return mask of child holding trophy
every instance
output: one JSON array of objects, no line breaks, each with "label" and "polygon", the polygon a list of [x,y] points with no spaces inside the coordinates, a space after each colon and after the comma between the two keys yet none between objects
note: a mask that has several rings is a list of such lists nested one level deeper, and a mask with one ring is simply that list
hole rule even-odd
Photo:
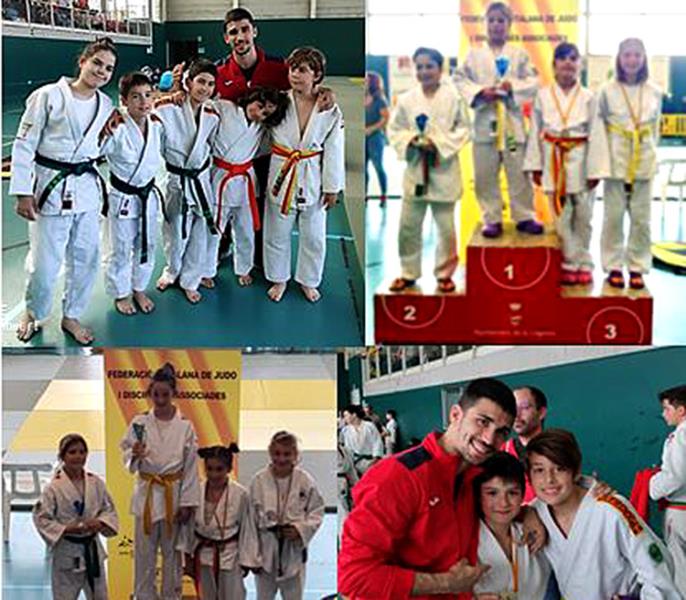
[{"label": "child holding trophy", "polygon": [[158,546],[162,553],[162,585],[161,598],[170,599],[181,599],[181,553],[176,549],[179,527],[190,520],[200,500],[200,489],[197,464],[197,438],[191,422],[184,418],[172,401],[177,388],[174,367],[168,363],[154,373],[148,391],[153,403],[153,409],[134,417],[121,444],[124,462],[130,472],[137,475],[131,505],[131,512],[135,517],[135,538],[134,597],[141,600],[151,600],[158,597],[155,587],[155,569]]},{"label": "child holding trophy", "polygon": [[427,208],[431,207],[438,234],[434,272],[440,292],[451,292],[456,289],[452,278],[458,263],[455,205],[463,193],[458,153],[469,138],[467,110],[455,88],[449,81],[442,80],[443,56],[436,49],[419,47],[413,56],[418,84],[400,96],[390,120],[389,138],[400,159],[407,161],[403,182],[403,198],[399,234],[399,249],[402,274],[391,283],[390,290],[396,292],[412,287],[421,274],[422,244],[422,226]]},{"label": "child holding trophy", "polygon": [[502,218],[503,203],[499,182],[500,167],[505,167],[512,219],[517,222],[517,231],[529,234],[541,234],[544,227],[534,219],[532,186],[522,170],[524,156],[525,134],[522,111],[523,102],[533,98],[538,88],[538,79],[525,51],[508,43],[507,38],[512,21],[512,12],[504,2],[492,2],[486,12],[488,43],[482,47],[471,49],[457,73],[455,81],[460,92],[474,112],[473,157],[474,162],[476,195],[481,209],[483,224],[482,234],[489,238],[497,238],[503,233]]}]

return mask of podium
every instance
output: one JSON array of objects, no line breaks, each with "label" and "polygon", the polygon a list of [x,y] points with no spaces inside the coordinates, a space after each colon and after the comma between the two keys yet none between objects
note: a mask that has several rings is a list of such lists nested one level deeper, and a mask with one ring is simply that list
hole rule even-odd
[{"label": "podium", "polygon": [[538,237],[516,232],[513,223],[505,225],[503,236],[496,239],[483,238],[478,225],[467,248],[467,269],[464,283],[456,292],[423,294],[412,288],[399,293],[380,293],[375,296],[375,337],[377,343],[410,344],[550,344],[635,345],[651,343],[653,299],[647,290],[618,290],[598,281],[594,286],[560,286],[561,266],[561,252],[557,234],[548,232]]}]

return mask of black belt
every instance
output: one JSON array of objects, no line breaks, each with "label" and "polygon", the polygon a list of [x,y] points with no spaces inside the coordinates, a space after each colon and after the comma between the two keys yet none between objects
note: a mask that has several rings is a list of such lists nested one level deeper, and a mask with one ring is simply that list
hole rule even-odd
[{"label": "black belt", "polygon": [[162,196],[160,189],[155,185],[155,179],[153,178],[143,186],[134,186],[118,178],[112,171],[110,174],[110,182],[113,188],[125,194],[131,195],[135,195],[140,198],[142,204],[141,213],[142,226],[141,243],[141,253],[140,264],[145,264],[148,259],[148,230],[147,217],[148,199],[151,192],[155,189],[161,200]]},{"label": "black belt", "polygon": [[371,455],[365,455],[354,453],[353,456],[353,461],[355,464],[361,460],[373,460],[375,457]]},{"label": "black belt", "polygon": [[186,188],[186,180],[190,179],[197,198],[200,203],[202,214],[212,235],[218,235],[218,231],[214,222],[214,217],[208,200],[203,189],[199,176],[202,172],[208,168],[211,162],[210,156],[200,168],[194,169],[190,169],[179,167],[166,161],[166,167],[167,171],[180,177],[183,198],[182,235],[184,240],[187,236],[187,213],[188,207],[185,194]]},{"label": "black belt", "polygon": [[[81,162],[75,163],[71,163],[50,158],[37,153],[35,154],[35,164],[58,171],[58,172],[49,182],[42,192],[38,202],[38,209],[40,211],[54,188],[60,183],[66,180],[68,176],[72,175],[77,177],[89,173],[95,175],[100,186],[103,199],[102,215],[106,215],[108,211],[108,202],[105,181],[95,165],[104,161],[104,158],[96,158]],[[63,198],[61,210],[65,211],[73,208],[72,200]]]},{"label": "black belt", "polygon": [[[286,539],[283,534],[283,529],[286,525],[275,525],[267,528],[267,531],[272,532],[276,537],[278,541],[278,576],[283,576],[282,554]],[[307,548],[303,548],[302,553],[302,562],[306,564],[308,556]]]},{"label": "black belt", "polygon": [[65,535],[64,539],[72,543],[82,545],[84,551],[86,574],[87,580],[91,590],[95,591],[95,579],[101,577],[98,549],[96,540],[97,534],[94,534],[86,536],[80,537]]}]

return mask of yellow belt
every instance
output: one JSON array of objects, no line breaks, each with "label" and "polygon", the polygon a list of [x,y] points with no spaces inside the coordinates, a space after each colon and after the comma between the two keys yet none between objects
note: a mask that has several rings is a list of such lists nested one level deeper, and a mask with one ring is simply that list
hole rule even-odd
[{"label": "yellow belt", "polygon": [[615,133],[623,137],[631,143],[631,156],[625,180],[628,184],[633,184],[640,161],[640,155],[641,143],[645,137],[652,135],[652,127],[648,125],[631,129],[626,129],[614,124],[608,124],[608,131]]},{"label": "yellow belt", "polygon": [[496,103],[496,149],[500,152],[505,152],[506,130],[506,109],[504,101],[497,100]]},{"label": "yellow belt", "polygon": [[168,534],[171,535],[174,515],[173,514],[173,483],[183,478],[183,471],[180,471],[163,475],[139,472],[139,477],[148,484],[147,487],[143,518],[144,534],[150,535],[152,528],[152,490],[154,485],[158,485],[164,488],[165,498],[165,518]]},{"label": "yellow belt", "polygon": [[271,148],[274,155],[286,158],[276,178],[272,191],[273,195],[277,196],[281,188],[286,177],[290,174],[281,208],[281,213],[286,216],[290,210],[292,203],[292,198],[296,188],[297,180],[297,172],[296,165],[302,160],[313,158],[322,154],[322,150],[296,150],[274,143]]}]

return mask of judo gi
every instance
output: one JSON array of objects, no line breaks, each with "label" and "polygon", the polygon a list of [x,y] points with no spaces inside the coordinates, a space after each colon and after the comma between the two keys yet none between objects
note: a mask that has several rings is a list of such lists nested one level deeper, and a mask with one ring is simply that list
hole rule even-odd
[{"label": "judo gi", "polygon": [[[180,555],[176,547],[179,528],[174,519],[179,507],[198,507],[200,500],[200,489],[197,464],[197,438],[190,421],[181,416],[178,407],[171,421],[163,421],[156,418],[152,410],[134,417],[121,444],[124,462],[129,471],[137,475],[129,512],[135,516],[135,534],[134,595],[137,600],[156,600],[155,571],[158,545],[162,553],[162,597],[171,600],[181,598],[181,568]],[[145,456],[141,459],[133,458],[131,450],[136,441],[142,441],[147,447]]]},{"label": "judo gi", "polygon": [[[468,115],[464,103],[452,84],[441,80],[438,90],[428,99],[419,84],[400,96],[389,122],[389,141],[396,151],[400,160],[407,160],[403,178],[403,201],[398,239],[402,273],[401,277],[408,280],[417,280],[421,275],[422,239],[422,226],[426,211],[430,205],[437,230],[438,238],[435,261],[434,274],[437,279],[450,279],[454,273],[458,263],[457,238],[455,223],[455,205],[462,195],[462,182],[459,161],[459,151],[469,139]],[[422,116],[428,117],[422,137],[431,141],[438,152],[430,156],[410,144],[421,133],[416,120]]]},{"label": "judo gi", "polygon": [[553,568],[561,594],[567,600],[607,600],[615,594],[626,595],[636,595],[643,600],[682,600],[673,580],[674,564],[669,551],[638,515],[628,501],[619,495],[610,495],[594,498],[589,491],[584,497],[578,509],[569,536],[563,535],[548,506],[538,499],[530,505],[536,509],[548,532],[548,541],[543,550]]},{"label": "judo gi", "polygon": [[99,256],[99,218],[105,190],[104,183],[95,166],[99,157],[98,134],[112,111],[112,103],[106,95],[98,90],[90,101],[77,100],[70,89],[71,79],[63,77],[58,81],[37,89],[28,98],[13,146],[9,195],[34,196],[38,207],[37,221],[29,223],[30,250],[26,262],[28,279],[25,298],[27,310],[39,321],[47,319],[51,311],[54,292],[61,266],[65,265],[65,283],[62,309],[64,317],[78,319],[87,308],[98,272]]},{"label": "judo gi", "polygon": [[199,588],[201,600],[245,600],[246,594],[241,567],[257,568],[261,564],[257,534],[254,520],[251,513],[248,491],[237,482],[230,481],[216,506],[207,503],[206,486],[202,486],[199,506],[186,536],[185,552],[192,555],[195,564],[196,584]]},{"label": "judo gi", "polygon": [[[662,93],[656,86],[649,82],[636,85],[629,85],[613,80],[602,87],[598,94],[598,105],[592,125],[588,159],[588,178],[604,180],[604,217],[601,238],[601,258],[604,271],[621,270],[626,265],[631,272],[645,273],[649,271],[651,264],[650,208],[652,196],[651,186],[657,167],[657,148],[661,115]],[[626,211],[630,217],[630,229],[625,245],[623,220]]]},{"label": "judo gi", "polygon": [[[525,101],[533,99],[538,87],[538,79],[525,51],[506,43],[498,55],[487,45],[471,49],[462,65],[458,68],[455,81],[458,89],[469,106],[474,109],[473,128],[473,153],[476,193],[485,225],[501,223],[503,206],[499,176],[501,165],[505,167],[510,201],[510,209],[513,220],[519,222],[534,219],[532,186],[522,170],[524,155],[525,133],[522,106]],[[504,81],[510,82],[513,91],[507,97],[492,103],[485,102],[479,95],[483,89],[494,86]],[[500,80],[496,70],[495,61],[498,56],[504,56],[509,62],[505,76]]]},{"label": "judo gi", "polygon": [[538,91],[535,101],[523,167],[525,171],[542,171],[542,186],[550,200],[556,227],[562,245],[563,269],[574,271],[582,270],[593,271],[593,260],[590,252],[591,228],[594,195],[587,187],[587,169],[586,164],[591,123],[595,109],[593,93],[578,83],[566,94],[556,82]]},{"label": "judo gi", "polygon": [[51,586],[54,600],[77,600],[82,590],[89,600],[106,600],[108,596],[104,564],[107,554],[98,534],[65,534],[65,527],[78,520],[97,519],[107,527],[102,533],[106,536],[115,536],[118,530],[118,517],[112,500],[103,480],[89,472],[84,472],[84,496],[80,493],[65,472],[59,469],[44,490],[33,511],[34,525],[51,550]]},{"label": "judo gi", "polygon": [[362,420],[358,427],[351,425],[346,425],[341,431],[340,435],[342,443],[352,457],[357,472],[360,477],[369,469],[375,459],[384,457],[384,448],[381,436],[375,425],[371,421]]},{"label": "judo gi", "polygon": [[280,124],[272,129],[272,153],[270,163],[268,193],[264,226],[264,261],[266,278],[273,283],[286,283],[291,277],[291,233],[297,221],[299,233],[298,240],[298,253],[295,280],[305,286],[315,288],[321,283],[326,253],[326,211],[322,202],[322,193],[339,193],[344,189],[345,177],[344,128],[343,116],[338,105],[322,113],[314,106],[302,137],[293,92],[288,92],[290,102],[284,118]]},{"label": "judo gi", "polygon": [[651,477],[649,484],[650,497],[654,500],[661,500],[666,501],[665,514],[665,538],[666,544],[672,555],[675,565],[675,581],[680,592],[686,599],[686,422],[682,422],[668,437],[664,444],[660,471]]},{"label": "judo gi", "polygon": [[[484,522],[480,520],[479,532],[478,559],[480,563],[485,564],[491,567],[477,582],[474,587],[474,593],[501,593],[505,592],[516,593],[516,597],[528,600],[545,600],[552,570],[548,561],[542,553],[531,554],[527,546],[522,546],[514,543],[512,548],[513,556],[511,563],[494,535]],[[522,536],[522,525],[514,522],[511,527],[513,540],[519,540]]]},{"label": "judo gi", "polygon": [[101,134],[102,151],[107,159],[110,172],[111,191],[109,195],[108,234],[108,254],[106,258],[105,288],[108,295],[116,299],[128,297],[135,291],[145,292],[154,268],[156,244],[158,232],[158,204],[163,201],[160,190],[155,185],[155,178],[161,164],[163,125],[156,115],[146,117],[147,134],[145,135],[125,110],[117,109],[111,120],[111,134]]},{"label": "judo gi", "polygon": [[[295,467],[289,477],[275,478],[268,466],[254,474],[250,484],[250,499],[256,522],[262,557],[262,571],[256,575],[257,600],[272,600],[279,590],[284,600],[298,600],[303,598],[307,555],[307,547],[322,523],[325,508],[324,501],[311,475],[299,467]],[[297,529],[300,536],[300,540],[290,540],[279,537],[278,527],[291,524]]]},{"label": "judo gi", "polygon": [[[217,229],[222,233],[229,222],[234,243],[234,273],[239,276],[249,274],[253,266],[255,247],[255,231],[261,228],[261,216],[257,201],[256,176],[251,162],[258,152],[264,135],[264,127],[259,123],[248,121],[243,108],[227,100],[217,100],[215,107],[220,116],[220,123],[213,138],[212,146],[213,160],[212,176],[213,202]],[[210,269],[205,276],[213,278],[216,273],[216,260],[207,265]],[[219,249],[220,236],[213,236],[211,240],[216,254]]]},{"label": "judo gi", "polygon": [[178,279],[181,287],[186,290],[197,290],[200,282],[214,267],[208,266],[210,262],[216,262],[217,256],[210,254],[216,246],[213,237],[219,237],[212,205],[212,187],[210,177],[211,150],[210,141],[219,124],[219,115],[210,101],[203,104],[195,114],[189,97],[181,106],[174,105],[171,100],[163,100],[156,104],[156,113],[164,125],[163,147],[168,177],[163,228],[163,234],[166,263],[160,280],[170,285]]}]

